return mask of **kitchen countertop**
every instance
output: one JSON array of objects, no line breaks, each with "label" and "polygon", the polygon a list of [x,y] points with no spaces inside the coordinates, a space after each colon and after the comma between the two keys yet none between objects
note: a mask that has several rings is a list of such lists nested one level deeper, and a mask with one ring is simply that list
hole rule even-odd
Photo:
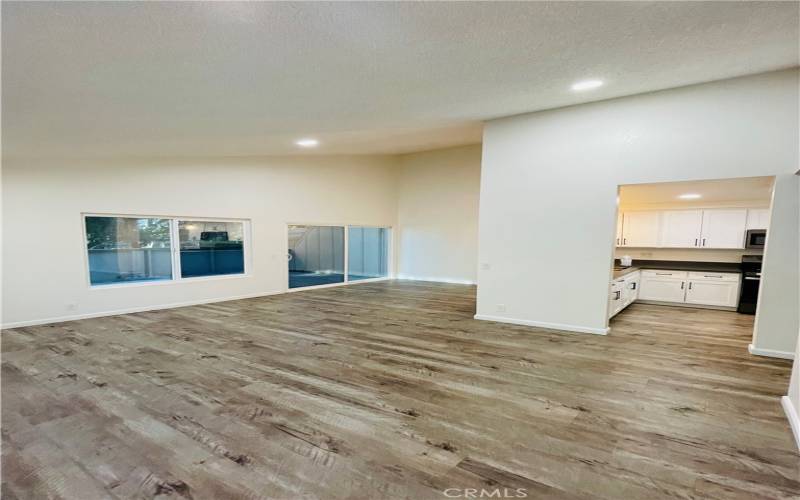
[{"label": "kitchen countertop", "polygon": [[[736,263],[704,262],[669,261],[649,260],[635,260],[634,265],[623,269],[615,269],[613,273],[613,279],[615,280],[638,270],[647,269],[656,269],[686,271],[715,272],[741,273],[740,264]],[[619,262],[617,259],[614,266],[619,266]]]}]

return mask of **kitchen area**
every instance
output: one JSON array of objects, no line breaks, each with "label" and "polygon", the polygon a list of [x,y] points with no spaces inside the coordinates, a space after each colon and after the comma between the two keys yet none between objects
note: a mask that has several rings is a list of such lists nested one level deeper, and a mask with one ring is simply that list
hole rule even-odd
[{"label": "kitchen area", "polygon": [[772,177],[749,178],[620,186],[615,244],[615,257],[611,271],[608,302],[608,319],[612,320],[634,303],[725,310],[742,314],[756,314],[762,260],[768,232],[773,183]]}]

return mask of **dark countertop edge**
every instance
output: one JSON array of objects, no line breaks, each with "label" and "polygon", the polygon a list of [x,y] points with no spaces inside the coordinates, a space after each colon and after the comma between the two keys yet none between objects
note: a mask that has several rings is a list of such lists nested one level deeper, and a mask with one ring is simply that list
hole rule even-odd
[{"label": "dark countertop edge", "polygon": [[[657,269],[683,271],[718,272],[736,273],[740,275],[741,271],[740,263],[736,262],[731,263],[711,262],[675,261],[641,260],[634,260],[633,266],[622,270],[613,272],[613,280],[618,279],[637,270],[650,269]],[[619,266],[619,260],[615,259],[614,264]]]}]

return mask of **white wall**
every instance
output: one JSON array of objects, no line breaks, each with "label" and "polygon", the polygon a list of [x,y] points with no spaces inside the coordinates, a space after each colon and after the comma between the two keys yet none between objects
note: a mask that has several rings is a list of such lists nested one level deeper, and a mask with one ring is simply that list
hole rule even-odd
[{"label": "white wall", "polygon": [[398,253],[398,268],[401,277],[430,280],[475,283],[477,273],[478,203],[480,185],[481,145],[470,146],[405,155],[400,158],[398,219],[399,230]]},{"label": "white wall", "polygon": [[791,174],[784,174],[776,176],[773,196],[770,229],[767,234],[762,271],[762,279],[759,293],[753,342],[751,352],[759,354],[793,357],[796,345],[800,311],[797,306],[800,301],[798,294],[799,272],[797,259],[800,254],[800,236],[798,232],[798,214],[800,210],[798,203],[798,176]]},{"label": "white wall", "polygon": [[[800,341],[798,341],[796,348],[795,359],[792,370],[789,388],[787,395],[782,399],[782,403],[793,432],[799,450],[800,448]],[[797,308],[800,309],[800,286],[798,286],[798,299]],[[798,189],[800,189],[800,183],[798,183]],[[800,259],[800,253],[798,253],[798,259]],[[800,339],[800,329],[798,335]],[[797,229],[800,233],[800,228]]]},{"label": "white wall", "polygon": [[[86,163],[59,161],[5,161],[2,175],[3,213],[3,325],[164,306],[175,304],[280,292],[287,288],[286,223],[338,223],[395,226],[397,209],[396,159],[387,157],[287,157],[283,158],[201,161],[124,161]],[[252,220],[251,276],[201,281],[90,289],[87,284],[81,212],[147,215],[244,218]]]},{"label": "white wall", "polygon": [[[611,261],[613,257],[617,186],[626,184],[739,177],[793,173],[798,167],[798,71],[792,70],[723,81],[490,121],[484,131],[481,188],[477,317],[598,333],[606,332],[606,305]],[[785,320],[779,331],[760,333],[781,338],[774,347],[794,353],[797,326],[787,308],[774,309]],[[763,282],[785,279],[775,271],[791,274],[798,264],[796,256],[785,263],[776,259]],[[772,222],[771,233],[796,231],[797,222],[788,217]],[[796,197],[797,192],[782,195]]]}]

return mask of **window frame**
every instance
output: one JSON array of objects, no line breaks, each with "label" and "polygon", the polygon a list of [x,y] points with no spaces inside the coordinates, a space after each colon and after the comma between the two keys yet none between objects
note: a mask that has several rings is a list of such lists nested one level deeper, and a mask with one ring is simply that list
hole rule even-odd
[{"label": "window frame", "polygon": [[[251,262],[251,219],[189,216],[186,217],[156,214],[126,214],[114,213],[82,212],[80,218],[82,239],[81,243],[84,260],[84,268],[86,284],[90,290],[99,290],[119,288],[172,285],[193,282],[248,278],[252,277]],[[91,279],[91,273],[87,243],[86,217],[108,217],[142,219],[165,219],[169,221],[171,268],[171,279],[146,280],[103,284],[92,284]],[[180,259],[179,221],[216,222],[238,222],[243,224],[243,248],[244,272],[235,274],[225,274],[206,276],[197,276],[184,278],[181,276]]]},{"label": "window frame", "polygon": [[[309,290],[320,289],[351,285],[361,283],[366,283],[390,280],[394,278],[394,227],[390,225],[384,225],[353,223],[327,223],[305,222],[287,222],[285,225],[285,233],[284,237],[285,249],[285,255],[287,259],[287,264],[284,268],[284,291],[288,293]],[[344,227],[344,281],[339,283],[333,283],[292,288],[289,287],[289,269],[288,262],[289,248],[288,243],[290,226],[307,226],[340,227]],[[387,275],[383,277],[370,278],[350,281],[349,276],[349,231],[350,227],[382,228],[387,230]]]}]

